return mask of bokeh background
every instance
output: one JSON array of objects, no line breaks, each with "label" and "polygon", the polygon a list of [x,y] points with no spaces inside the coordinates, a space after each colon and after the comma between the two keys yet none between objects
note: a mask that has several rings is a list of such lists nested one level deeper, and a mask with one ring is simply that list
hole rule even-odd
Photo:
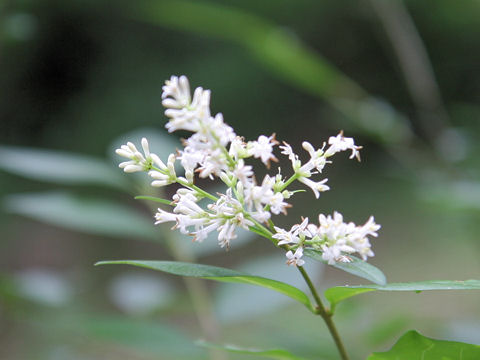
[{"label": "bokeh background", "polygon": [[[192,85],[212,89],[212,111],[224,113],[225,121],[248,140],[273,133],[299,150],[304,139],[318,146],[342,129],[364,147],[360,164],[340,155],[326,173],[332,190],[315,201],[310,192],[297,194],[288,218],[277,222],[289,227],[304,215],[314,219],[319,212],[341,211],[347,219],[361,224],[372,214],[383,227],[373,245],[376,255],[370,262],[383,270],[389,282],[480,278],[479,243],[480,221],[480,2],[476,1],[331,1],[295,0],[265,1],[90,1],[18,0],[0,2],[0,227],[0,359],[228,359],[226,354],[193,345],[195,338],[256,348],[282,347],[307,358],[336,359],[336,351],[322,322],[288,299],[253,287],[187,281],[163,274],[123,267],[93,267],[94,262],[105,259],[180,259],[244,270],[302,286],[294,270],[284,265],[284,256],[263,240],[243,234],[227,253],[216,246],[214,238],[200,246],[152,224],[152,205],[133,200],[135,194],[154,194],[141,176],[125,176],[118,168],[114,148],[127,139],[138,142],[145,135],[159,154],[172,152],[182,134],[166,136],[160,97],[162,84],[173,74],[189,76]],[[371,351],[387,350],[405,330],[416,329],[428,337],[480,343],[480,293],[470,292],[392,293],[365,294],[341,304],[336,320],[353,359],[364,359]],[[308,266],[319,288],[366,282],[309,260]],[[231,360],[242,356],[227,354]]]}]

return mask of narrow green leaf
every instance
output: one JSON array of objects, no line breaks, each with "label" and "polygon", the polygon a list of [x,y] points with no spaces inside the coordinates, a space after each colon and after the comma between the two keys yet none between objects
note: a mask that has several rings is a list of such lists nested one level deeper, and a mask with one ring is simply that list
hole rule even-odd
[{"label": "narrow green leaf", "polygon": [[214,349],[218,349],[233,353],[237,353],[262,357],[270,359],[279,360],[303,360],[305,359],[294,355],[287,351],[282,349],[275,349],[263,350],[244,348],[239,347],[232,345],[218,345],[210,343],[203,341],[197,341],[196,344],[200,346]]},{"label": "narrow green leaf", "polygon": [[94,313],[76,311],[69,308],[68,312],[58,309],[54,312],[37,312],[28,318],[28,322],[33,324],[36,329],[49,335],[54,343],[58,344],[59,339],[67,343],[80,336],[86,341],[92,341],[98,344],[108,344],[124,348],[135,354],[134,358],[141,358],[154,356],[159,359],[171,359],[180,360],[205,359],[205,351],[195,346],[193,341],[182,331],[172,324],[158,322],[145,319],[135,319],[124,316],[116,316]]},{"label": "narrow green leaf", "polygon": [[433,280],[429,281],[404,283],[394,283],[383,285],[362,285],[350,286],[334,287],[330,288],[325,291],[325,296],[333,308],[340,302],[346,299],[365,292],[374,291],[412,291],[416,292],[436,290],[480,290],[480,280],[467,280],[463,281],[441,280]]},{"label": "narrow green leaf", "polygon": [[345,119],[350,121],[363,131],[371,134],[386,142],[397,142],[404,141],[412,135],[405,117],[398,114],[388,103],[372,97],[359,85],[326,60],[323,56],[281,27],[267,19],[239,8],[201,1],[164,0],[160,2],[142,2],[128,12],[127,16],[149,23],[179,30],[221,38],[244,47],[258,63],[274,76],[310,94],[324,99],[339,111],[345,115]]},{"label": "narrow green leaf", "polygon": [[288,284],[278,281],[261,277],[255,276],[229,269],[200,264],[195,264],[182,262],[162,261],[123,260],[117,261],[100,261],[94,265],[123,264],[137,266],[181,276],[195,277],[224,282],[250,284],[264,287],[281,293],[305,305],[309,310],[313,311],[313,307],[307,295],[300,290]]},{"label": "narrow green leaf", "polygon": [[4,146],[0,146],[0,169],[30,179],[69,185],[86,185],[97,184],[121,189],[125,191],[127,183],[121,172],[101,159],[75,154],[71,154],[64,152],[38,149]]},{"label": "narrow green leaf", "polygon": [[366,292],[375,291],[374,289],[368,289],[362,288],[358,289],[354,289],[342,287],[334,287],[326,290],[324,294],[327,300],[330,302],[331,306],[330,310],[333,314],[335,311],[336,305],[342,301],[349,298]]},{"label": "narrow green leaf", "polygon": [[110,236],[124,238],[137,238],[157,241],[159,237],[151,219],[140,212],[120,204],[104,200],[88,199],[65,192],[47,192],[42,193],[16,194],[7,196],[3,204],[7,211],[53,225],[90,234]]},{"label": "narrow green leaf", "polygon": [[[246,291],[243,287],[236,284],[224,284],[215,289],[214,294],[214,300],[216,312],[220,321],[226,324],[232,324],[236,322],[244,322],[275,311],[289,303],[292,300],[279,293],[271,291],[262,287],[254,287]],[[285,255],[280,252],[275,252],[270,255],[266,255],[248,260],[236,266],[236,270],[245,273],[254,274],[266,278],[277,280],[292,285],[305,292],[309,290],[301,276],[289,267],[285,265]],[[306,269],[315,284],[321,277],[324,265],[318,262],[306,263]],[[218,247],[216,240],[214,244]],[[251,301],[252,297],[256,301]],[[231,311],[233,307],[236,311]]]},{"label": "narrow green leaf", "polygon": [[[371,281],[376,284],[382,285],[386,285],[386,278],[382,271],[370,264],[354,256],[350,255],[348,257],[352,258],[352,262],[348,263],[336,263],[332,266],[338,269],[342,270],[351,274]],[[322,252],[311,249],[304,250],[305,255],[311,258],[324,263],[328,263],[322,258]]]},{"label": "narrow green leaf", "polygon": [[147,200],[160,203],[167,205],[171,205],[172,204],[172,200],[168,200],[152,196],[135,196],[134,198],[137,200]]},{"label": "narrow green leaf", "polygon": [[451,341],[437,340],[425,337],[415,331],[409,331],[403,335],[393,347],[389,351],[380,353],[374,353],[367,358],[367,360],[396,360],[400,359],[417,360],[475,360],[480,359],[480,346],[458,342]]}]

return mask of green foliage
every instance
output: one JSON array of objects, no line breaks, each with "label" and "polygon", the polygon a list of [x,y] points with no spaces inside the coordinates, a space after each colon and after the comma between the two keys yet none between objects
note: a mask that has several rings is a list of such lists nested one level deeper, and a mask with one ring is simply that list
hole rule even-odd
[{"label": "green foliage", "polygon": [[271,359],[276,360],[303,360],[305,359],[296,356],[285,350],[281,349],[273,349],[265,350],[251,349],[243,348],[232,345],[217,345],[202,341],[197,341],[196,344],[204,347],[223,350],[228,352],[249,355]]},{"label": "green foliage", "polygon": [[55,314],[48,312],[43,316],[36,316],[32,319],[36,326],[46,331],[57,338],[79,336],[98,343],[120,346],[136,353],[155,356],[170,359],[203,359],[205,352],[200,348],[195,346],[190,338],[170,324],[147,320],[131,319],[124,317],[85,312],[81,313],[66,313],[58,310]]},{"label": "green foliage", "polygon": [[43,193],[15,194],[7,196],[4,200],[4,206],[9,212],[68,229],[90,234],[100,235],[123,238],[136,238],[154,241],[158,240],[158,235],[150,220],[134,209],[111,201],[85,198],[64,192],[47,192]]},{"label": "green foliage", "polygon": [[415,331],[409,331],[401,337],[391,350],[381,353],[374,353],[369,356],[367,360],[396,360],[400,359],[411,360],[476,360],[480,358],[480,346],[457,342],[431,339],[423,336]]},{"label": "green foliage", "polygon": [[164,261],[121,260],[119,261],[103,261],[96,263],[96,265],[119,264],[123,264],[141,267],[164,272],[176,275],[214,280],[222,282],[250,284],[267,288],[281,293],[305,305],[309,310],[314,311],[311,303],[307,295],[300,290],[288,284],[279,281],[251,275],[224,268],[200,264],[196,264],[180,262]]},{"label": "green foliage", "polygon": [[173,201],[165,199],[152,196],[145,196],[141,195],[139,196],[135,196],[135,199],[140,200],[146,200],[161,203],[167,205],[171,205]]},{"label": "green foliage", "polygon": [[369,95],[363,88],[326,60],[323,56],[271,21],[238,8],[228,7],[206,2],[180,0],[139,3],[136,9],[131,9],[128,15],[138,20],[170,28],[221,38],[245,47],[254,59],[273,75],[302,90],[325,100],[360,129],[385,142],[399,142],[407,140],[412,135],[405,118],[386,103]]},{"label": "green foliage", "polygon": [[58,184],[81,185],[100,185],[117,188],[124,191],[128,189],[126,178],[112,166],[100,159],[81,155],[55,151],[7,146],[0,146],[0,169],[21,176],[38,181],[52,182]]},{"label": "green foliage", "polygon": [[353,296],[372,291],[412,291],[416,292],[436,290],[480,290],[480,280],[467,280],[463,281],[443,280],[432,280],[428,281],[403,283],[394,283],[383,285],[362,285],[350,286],[334,287],[330,288],[325,291],[325,296],[331,304],[333,308],[340,302]]},{"label": "green foliage", "polygon": [[[386,285],[386,278],[382,271],[374,266],[354,256],[350,255],[348,256],[353,260],[349,263],[337,262],[331,266],[354,275],[371,281],[374,283],[381,285]],[[322,257],[321,252],[314,250],[309,249],[304,251],[305,255],[319,261],[326,262]]]}]

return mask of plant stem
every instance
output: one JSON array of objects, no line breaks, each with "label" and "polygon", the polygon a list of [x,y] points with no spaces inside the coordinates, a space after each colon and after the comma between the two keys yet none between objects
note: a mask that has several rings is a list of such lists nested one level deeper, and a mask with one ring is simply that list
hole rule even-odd
[{"label": "plant stem", "polygon": [[278,188],[278,192],[281,192],[287,188],[291,183],[297,179],[298,179],[299,175],[300,174],[294,173],[283,185],[279,190]]},{"label": "plant stem", "polygon": [[314,298],[317,305],[316,309],[319,316],[320,315],[325,322],[333,338],[339,352],[342,360],[350,360],[347,354],[344,346],[338,333],[335,325],[332,319],[332,315],[324,306],[310,278],[302,266],[297,267],[308,286]]}]

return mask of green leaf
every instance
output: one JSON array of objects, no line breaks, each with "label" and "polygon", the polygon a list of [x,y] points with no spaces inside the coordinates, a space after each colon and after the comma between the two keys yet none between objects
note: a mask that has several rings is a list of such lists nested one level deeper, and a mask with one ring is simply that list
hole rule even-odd
[{"label": "green leaf", "polygon": [[166,205],[170,205],[172,204],[172,200],[169,200],[152,196],[146,196],[140,195],[142,196],[135,196],[134,198],[137,200],[146,200],[161,203]]},{"label": "green leaf", "polygon": [[334,287],[326,290],[324,294],[326,298],[330,302],[331,308],[330,310],[333,314],[335,311],[336,305],[342,301],[349,298],[366,292],[375,291],[374,289],[368,289],[362,288],[358,289],[354,289],[342,287]]},{"label": "green leaf", "polygon": [[180,360],[205,359],[205,351],[197,347],[188,336],[172,324],[162,323],[145,319],[135,319],[124,316],[114,316],[97,313],[79,312],[71,309],[67,311],[56,309],[56,311],[38,312],[28,318],[28,322],[32,322],[38,331],[48,334],[56,345],[60,340],[68,343],[79,336],[85,340],[90,340],[97,344],[108,344],[127,349],[137,355],[152,355],[159,359],[171,359]]},{"label": "green leaf", "polygon": [[214,349],[218,349],[233,353],[237,353],[256,356],[270,359],[279,360],[303,360],[305,359],[296,356],[285,350],[281,349],[275,349],[263,350],[243,348],[232,345],[219,345],[213,344],[203,341],[197,341],[196,344],[201,346]]},{"label": "green leaf", "polygon": [[[386,278],[382,271],[370,264],[356,257],[349,255],[350,258],[352,258],[352,262],[348,263],[342,263],[338,262],[331,266],[354,275],[371,281],[376,284],[382,285],[386,285]],[[328,263],[322,258],[322,252],[311,249],[304,250],[305,255],[311,258],[324,263]]]},{"label": "green leaf", "polygon": [[200,264],[195,264],[182,262],[162,261],[123,260],[117,261],[100,261],[94,265],[123,264],[137,266],[181,276],[194,277],[232,283],[241,283],[261,286],[279,292],[305,305],[309,310],[313,311],[313,307],[309,299],[305,293],[295,287],[285,283],[278,281],[261,277],[255,276],[229,269]]},{"label": "green leaf", "polygon": [[[223,284],[214,289],[214,301],[216,313],[220,322],[231,324],[237,322],[244,322],[275,311],[288,304],[291,300],[281,294],[269,290],[262,287],[255,287],[247,291],[242,287],[235,284]],[[285,255],[280,252],[275,252],[269,255],[264,255],[251,259],[237,265],[236,269],[241,272],[252,274],[266,278],[281,281],[296,287],[305,292],[309,290],[303,279],[297,271],[292,271],[291,267],[285,265]],[[321,262],[310,262],[306,264],[305,269],[311,276],[311,280],[315,283],[321,278],[324,266]],[[212,243],[218,247],[217,240]],[[256,301],[250,301],[253,297]],[[233,307],[236,311],[231,311]]]},{"label": "green leaf", "polygon": [[29,179],[71,185],[88,185],[97,184],[121,189],[125,191],[127,183],[121,172],[101,159],[75,154],[71,154],[64,152],[47,150],[5,146],[0,146],[0,169]]},{"label": "green leaf", "polygon": [[350,286],[334,287],[330,288],[325,291],[325,296],[333,308],[340,302],[346,299],[365,292],[374,291],[412,291],[416,292],[436,290],[480,290],[480,280],[467,280],[463,281],[441,280],[433,280],[429,281],[404,283],[394,283],[383,285],[362,285]]},{"label": "green leaf", "polygon": [[374,353],[367,358],[367,360],[395,360],[399,359],[418,360],[475,360],[480,359],[480,346],[452,341],[437,340],[425,337],[415,331],[409,331],[403,335],[393,347],[389,351],[380,353]]},{"label": "green leaf", "polygon": [[153,219],[151,220],[140,212],[120,204],[105,200],[89,199],[78,197],[66,192],[48,192],[44,193],[17,194],[6,196],[3,204],[7,211],[43,222],[72,230],[90,234],[101,235],[123,238],[138,238],[156,241],[160,237],[153,225]]},{"label": "green leaf", "polygon": [[165,0],[158,2],[138,2],[136,8],[129,9],[128,16],[137,20],[174,29],[220,38],[242,46],[250,53],[252,58],[274,76],[312,95],[322,98],[345,115],[345,119],[350,121],[363,131],[371,134],[386,142],[398,142],[407,140],[412,133],[405,118],[399,114],[388,104],[372,97],[359,85],[335,67],[319,53],[278,25],[267,19],[239,8],[201,1]]}]

